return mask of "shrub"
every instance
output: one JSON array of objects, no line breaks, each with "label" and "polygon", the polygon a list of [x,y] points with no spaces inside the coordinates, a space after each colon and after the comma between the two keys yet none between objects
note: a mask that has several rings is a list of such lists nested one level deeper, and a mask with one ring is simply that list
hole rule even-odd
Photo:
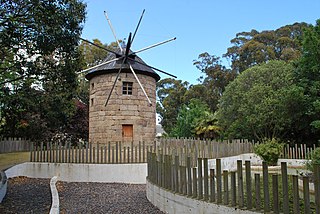
[{"label": "shrub", "polygon": [[313,168],[315,164],[319,164],[320,166],[320,147],[316,148],[311,154],[311,160],[306,163],[306,166],[308,170],[313,171],[314,168]]},{"label": "shrub", "polygon": [[263,142],[262,143],[255,146],[254,149],[255,154],[256,154],[261,157],[264,161],[266,161],[268,165],[276,165],[279,158],[281,154],[283,146],[284,145],[280,143],[275,139],[273,138],[272,140],[268,139],[263,140]]}]

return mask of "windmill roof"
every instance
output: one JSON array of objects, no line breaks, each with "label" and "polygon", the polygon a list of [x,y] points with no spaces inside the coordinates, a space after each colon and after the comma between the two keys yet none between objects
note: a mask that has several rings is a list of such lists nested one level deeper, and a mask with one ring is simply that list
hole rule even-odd
[{"label": "windmill roof", "polygon": [[[91,79],[95,76],[110,73],[118,73],[119,70],[121,66],[123,59],[121,59],[104,64],[102,64],[103,62],[107,62],[111,60],[115,59],[121,55],[117,56],[113,53],[109,53],[108,55],[102,63],[101,62],[102,65],[89,69],[88,73],[85,75],[86,79],[90,80]],[[141,58],[136,55],[132,54],[131,56],[130,54],[127,60],[131,65],[135,73],[149,76],[153,77],[156,81],[160,81],[160,76],[152,69],[150,67],[146,66],[146,64]],[[126,62],[124,63],[123,63],[121,72],[126,73],[131,73],[131,71],[128,63]],[[120,50],[116,51],[114,51],[120,53]],[[132,53],[132,51],[129,52]],[[135,61],[132,60],[134,59]]]}]

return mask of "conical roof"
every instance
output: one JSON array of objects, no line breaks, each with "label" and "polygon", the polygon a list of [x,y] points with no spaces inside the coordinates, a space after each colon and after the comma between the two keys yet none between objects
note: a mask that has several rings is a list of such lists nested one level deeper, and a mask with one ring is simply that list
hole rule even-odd
[{"label": "conical roof", "polygon": [[[150,67],[146,66],[146,64],[141,58],[134,54],[130,55],[129,55],[127,60],[131,65],[135,72],[135,73],[149,76],[153,77],[156,81],[160,81],[160,76],[152,69]],[[95,76],[110,73],[118,73],[119,70],[121,66],[123,59],[118,59],[120,60],[112,61],[112,62],[95,67],[89,70],[87,74],[85,75],[86,79],[90,80],[91,79]],[[129,65],[126,61],[122,66],[122,68],[121,72],[124,73],[132,73],[130,69]],[[101,63],[106,62],[114,59],[122,55],[117,56],[113,53],[109,53],[105,60]],[[119,49],[118,50],[114,52],[121,53]],[[132,53],[132,51],[129,52]]]}]

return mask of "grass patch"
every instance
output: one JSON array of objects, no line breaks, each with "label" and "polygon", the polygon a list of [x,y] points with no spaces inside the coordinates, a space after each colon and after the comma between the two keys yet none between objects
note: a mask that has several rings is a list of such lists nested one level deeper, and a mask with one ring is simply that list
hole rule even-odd
[{"label": "grass patch", "polygon": [[12,153],[6,153],[0,154],[0,170],[4,170],[10,167],[21,163],[28,162],[30,158],[30,152],[16,152]]}]

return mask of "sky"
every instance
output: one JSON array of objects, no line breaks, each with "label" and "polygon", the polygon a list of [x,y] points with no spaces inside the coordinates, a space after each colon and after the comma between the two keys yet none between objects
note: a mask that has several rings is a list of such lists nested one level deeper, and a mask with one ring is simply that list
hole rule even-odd
[{"label": "sky", "polygon": [[[193,61],[198,59],[199,54],[206,52],[221,57],[231,45],[230,40],[236,37],[237,33],[254,29],[259,31],[268,30],[274,30],[280,27],[298,22],[304,22],[315,25],[316,20],[320,18],[320,0],[271,0],[265,1],[251,0],[152,0],[84,0],[87,5],[87,15],[83,30],[82,37],[89,40],[96,39],[108,44],[115,40],[104,13],[106,11],[111,22],[118,39],[128,38],[129,33],[134,32],[143,10],[146,9],[131,49],[136,51],[145,47],[176,37],[176,40],[137,54],[148,64],[177,76],[179,80],[187,81],[191,84],[198,84],[197,79],[201,76],[201,72],[193,65]],[[157,72],[163,78],[168,78],[169,76]],[[224,65],[229,66],[229,62],[225,60]]]}]

